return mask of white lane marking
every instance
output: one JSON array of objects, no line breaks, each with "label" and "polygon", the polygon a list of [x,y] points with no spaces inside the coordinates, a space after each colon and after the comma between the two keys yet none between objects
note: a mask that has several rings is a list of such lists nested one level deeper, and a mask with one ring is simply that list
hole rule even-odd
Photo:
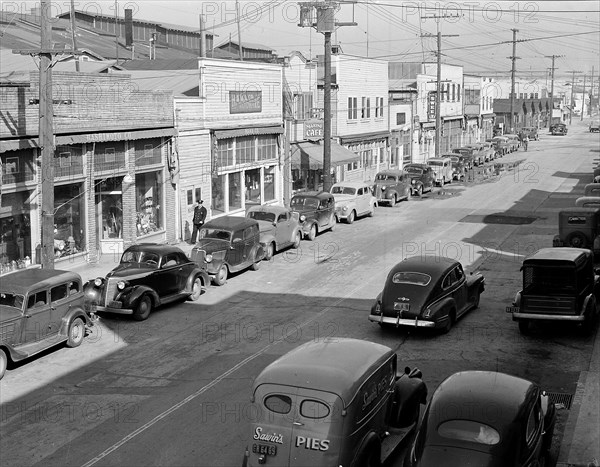
[{"label": "white lane marking", "polygon": [[[266,352],[270,348],[286,339],[297,332],[297,327],[293,330],[288,332],[284,335],[243,360],[222,374],[206,385],[179,402],[175,404],[129,434],[84,464],[82,467],[89,467],[95,464],[146,430],[165,418],[169,415],[193,400],[216,385],[249,362]],[[312,318],[307,320],[299,326],[301,329],[322,316],[341,302],[345,300],[358,290],[358,287],[346,297],[340,298],[333,304],[324,309]]]}]

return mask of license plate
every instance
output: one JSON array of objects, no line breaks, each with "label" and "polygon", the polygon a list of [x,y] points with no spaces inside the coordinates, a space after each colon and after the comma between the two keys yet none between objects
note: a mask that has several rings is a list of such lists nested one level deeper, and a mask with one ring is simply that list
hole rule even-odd
[{"label": "license plate", "polygon": [[121,309],[122,307],[122,303],[118,301],[109,301],[108,307],[113,308]]},{"label": "license plate", "polygon": [[277,447],[272,445],[258,444],[253,444],[252,451],[254,453],[259,454],[263,454],[267,455],[274,456],[277,454]]},{"label": "license plate", "polygon": [[509,306],[505,308],[507,313],[512,313],[519,312],[520,308],[520,307],[513,306]]},{"label": "license plate", "polygon": [[410,303],[396,302],[394,304],[394,310],[399,311],[410,311]]}]

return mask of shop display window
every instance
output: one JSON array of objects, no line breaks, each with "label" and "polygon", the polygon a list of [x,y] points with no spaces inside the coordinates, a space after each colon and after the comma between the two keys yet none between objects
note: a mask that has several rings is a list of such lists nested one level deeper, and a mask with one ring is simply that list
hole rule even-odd
[{"label": "shop display window", "polygon": [[270,201],[275,199],[275,168],[276,167],[272,166],[264,169],[264,195],[265,201]]},{"label": "shop display window", "polygon": [[54,190],[54,203],[55,207],[54,222],[54,249],[55,257],[69,256],[86,250],[85,237],[85,223],[84,208],[85,200],[83,190],[83,184],[72,184],[56,186]]},{"label": "shop display window", "polygon": [[260,169],[254,169],[250,170],[245,170],[245,201],[247,205],[261,204],[261,190]]},{"label": "shop display window", "polygon": [[[221,175],[219,176],[212,176],[212,203],[211,207],[213,215],[217,215],[225,213],[226,209],[225,202],[225,187],[226,175]],[[193,199],[191,203],[187,204],[193,204]]]},{"label": "shop display window", "polygon": [[242,173],[238,172],[228,174],[229,190],[229,211],[240,209],[242,206],[242,195],[241,174]]},{"label": "shop display window", "polygon": [[161,172],[149,172],[136,175],[135,179],[136,183],[136,218],[137,236],[141,236],[153,233],[162,229],[162,212],[161,207],[163,202],[162,195],[162,176]]},{"label": "shop display window", "polygon": [[96,183],[96,211],[99,239],[122,239],[123,216],[122,201],[122,181],[123,177],[114,177],[101,180]]}]

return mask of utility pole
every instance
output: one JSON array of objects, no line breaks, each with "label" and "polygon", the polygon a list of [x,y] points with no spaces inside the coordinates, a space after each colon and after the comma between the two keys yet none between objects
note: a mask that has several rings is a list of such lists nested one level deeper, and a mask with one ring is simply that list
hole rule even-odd
[{"label": "utility pole", "polygon": [[[72,32],[72,47],[75,52],[77,50],[76,39],[76,26],[75,11],[74,0],[71,0],[70,5],[70,21]],[[75,62],[76,72],[80,72],[79,57],[76,53],[75,58]]]},{"label": "utility pole", "polygon": [[547,58],[552,58],[551,77],[551,90],[550,94],[551,102],[550,115],[548,121],[548,128],[550,128],[552,124],[553,111],[554,107],[554,73],[556,68],[555,67],[555,59],[560,57],[564,57],[564,55],[553,55],[549,56],[544,56]]},{"label": "utility pole", "polygon": [[115,23],[115,37],[116,57],[116,64],[118,64],[119,56],[119,46],[118,39],[119,35],[118,28],[118,4],[117,0],[115,0],[115,13],[114,17]]},{"label": "utility pole", "polygon": [[583,73],[580,71],[571,70],[567,72],[572,74],[571,89],[571,93],[569,111],[569,125],[573,124],[572,123],[572,118],[574,102],[574,98],[575,78],[575,74]]},{"label": "utility pole", "polygon": [[206,57],[206,41],[205,24],[203,14],[199,14],[199,22],[200,36],[199,41],[200,39],[199,56],[202,57]]},{"label": "utility pole", "polygon": [[585,107],[585,103],[586,95],[585,97],[586,87],[586,75],[584,74],[583,78],[583,82],[582,101],[582,108],[581,110],[580,121],[583,121]]},{"label": "utility pole", "polygon": [[592,102],[593,98],[594,80],[594,66],[592,66],[591,74],[590,89],[589,98],[590,96],[590,104],[588,107],[588,115],[591,116],[592,114]]},{"label": "utility pole", "polygon": [[301,9],[299,27],[314,27],[319,32],[324,34],[324,100],[323,107],[324,111],[323,134],[323,191],[329,191],[332,185],[331,174],[331,121],[332,117],[331,112],[331,34],[337,27],[344,26],[354,26],[358,24],[354,22],[336,22],[335,17],[335,12],[339,7],[339,3],[331,0],[308,2],[299,3]]},{"label": "utility pole", "polygon": [[512,63],[511,70],[511,82],[510,105],[510,131],[512,134],[515,130],[514,125],[514,112],[515,90],[515,79],[516,65],[516,61],[519,57],[516,56],[516,35],[519,29],[511,29],[513,33],[512,48],[512,56],[507,58],[510,58]]},{"label": "utility pole", "polygon": [[239,4],[238,0],[236,0],[236,12],[237,30],[238,34],[239,50],[240,61],[243,61],[243,54],[242,41],[240,23]]}]

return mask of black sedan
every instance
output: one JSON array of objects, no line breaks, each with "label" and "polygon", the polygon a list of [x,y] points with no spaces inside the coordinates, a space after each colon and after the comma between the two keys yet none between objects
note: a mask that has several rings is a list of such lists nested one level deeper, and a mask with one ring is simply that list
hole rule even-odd
[{"label": "black sedan", "polygon": [[146,243],[131,246],[123,253],[119,265],[104,278],[100,277],[87,282],[84,286],[86,310],[131,315],[138,321],[147,319],[152,308],[186,298],[190,300],[198,300],[210,281],[207,273],[187,257],[181,249],[167,245]]},{"label": "black sedan", "polygon": [[480,295],[484,290],[484,277],[479,273],[466,276],[460,263],[453,259],[431,255],[422,255],[409,258],[395,265],[388,274],[383,290],[377,297],[369,316],[369,320],[384,325],[436,328],[445,334],[449,331],[456,320],[469,310],[478,307]]},{"label": "black sedan", "polygon": [[412,446],[405,459],[404,467],[466,467],[470,466],[485,467],[514,467],[542,465],[550,450],[556,417],[555,407],[537,384],[524,379],[501,373],[484,371],[467,371],[454,374],[441,383],[431,398]]}]

